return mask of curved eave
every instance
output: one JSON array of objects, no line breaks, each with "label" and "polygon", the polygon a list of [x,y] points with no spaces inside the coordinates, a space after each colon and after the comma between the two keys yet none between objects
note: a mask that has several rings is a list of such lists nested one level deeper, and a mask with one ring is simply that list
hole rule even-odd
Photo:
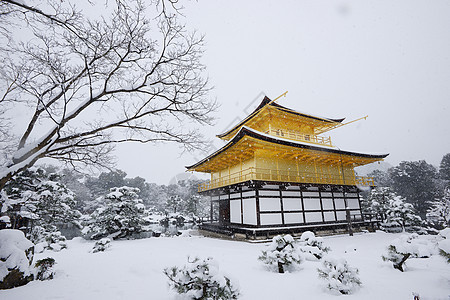
[{"label": "curved eave", "polygon": [[293,115],[307,118],[327,123],[331,123],[330,125],[334,123],[341,123],[346,118],[334,119],[324,118],[316,116],[310,115],[295,111],[283,106],[278,104],[274,102],[270,103],[272,101],[266,95],[263,100],[257,108],[248,116],[232,128],[224,133],[216,135],[217,137],[221,138],[225,137],[252,119],[267,105],[274,107],[282,111]]},{"label": "curved eave", "polygon": [[258,140],[276,144],[298,148],[307,149],[320,152],[331,153],[362,158],[370,159],[374,159],[374,161],[383,159],[390,154],[370,154],[347,151],[342,150],[335,148],[317,146],[306,143],[288,140],[286,139],[274,137],[257,131],[250,128],[243,126],[239,131],[225,146],[213,153],[197,163],[190,166],[186,166],[187,170],[195,171],[196,168],[209,161],[213,159],[217,156],[225,151],[237,143],[246,136],[248,136]]}]

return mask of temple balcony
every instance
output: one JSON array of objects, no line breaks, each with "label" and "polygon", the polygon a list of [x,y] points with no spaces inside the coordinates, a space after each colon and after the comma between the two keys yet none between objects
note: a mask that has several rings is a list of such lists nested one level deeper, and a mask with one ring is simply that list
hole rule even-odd
[{"label": "temple balcony", "polygon": [[324,184],[345,185],[368,186],[375,186],[373,177],[349,176],[345,176],[320,173],[314,173],[280,170],[276,170],[252,167],[250,168],[203,183],[198,186],[198,191],[201,192],[221,187],[248,181],[253,180],[281,182]]},{"label": "temple balcony", "polygon": [[323,145],[331,147],[333,146],[331,142],[331,138],[330,137],[326,137],[310,134],[305,134],[298,131],[293,130],[281,129],[270,129],[264,132],[270,135],[298,141],[310,143],[312,144]]}]

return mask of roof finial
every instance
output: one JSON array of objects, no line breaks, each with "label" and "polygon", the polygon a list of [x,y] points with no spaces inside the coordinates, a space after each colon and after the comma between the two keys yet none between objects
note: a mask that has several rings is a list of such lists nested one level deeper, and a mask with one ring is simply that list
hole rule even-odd
[{"label": "roof finial", "polygon": [[273,100],[272,100],[266,105],[270,105],[271,104],[280,98],[284,96],[287,96],[285,95],[289,92],[287,91],[285,92]]}]

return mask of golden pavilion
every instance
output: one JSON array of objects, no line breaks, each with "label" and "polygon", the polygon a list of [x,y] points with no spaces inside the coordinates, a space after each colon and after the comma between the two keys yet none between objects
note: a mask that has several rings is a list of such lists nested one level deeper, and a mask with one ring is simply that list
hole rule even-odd
[{"label": "golden pavilion", "polygon": [[333,146],[330,138],[321,134],[344,125],[344,119],[331,119],[295,111],[274,102],[286,93],[274,100],[265,97],[257,108],[248,116],[229,130],[216,136],[228,142],[221,148],[195,164],[187,167],[188,171],[210,173],[210,180],[199,186],[199,193],[211,196],[211,223],[203,224],[202,229],[228,234],[239,233],[256,236],[287,232],[291,233],[323,227],[325,229],[347,226],[350,217],[354,224],[364,223],[360,202],[360,187],[374,186],[373,178],[355,176],[354,168],[382,160],[389,154],[377,155],[345,151]]}]

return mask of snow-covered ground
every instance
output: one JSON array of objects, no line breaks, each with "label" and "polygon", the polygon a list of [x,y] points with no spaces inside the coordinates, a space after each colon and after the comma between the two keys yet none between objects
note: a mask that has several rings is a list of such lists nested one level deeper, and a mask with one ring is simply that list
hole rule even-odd
[{"label": "snow-covered ground", "polygon": [[341,297],[348,299],[413,299],[413,293],[419,294],[421,300],[434,299],[450,300],[450,266],[437,252],[429,258],[411,258],[406,263],[406,272],[403,273],[393,268],[391,263],[382,261],[381,256],[390,242],[402,234],[375,233],[363,233],[350,237],[345,235],[324,237],[324,244],[330,247],[332,256],[345,258],[350,266],[358,268],[362,287],[352,295],[338,296],[324,289],[325,284],[318,276],[317,269],[321,262],[305,261],[293,272],[282,274],[268,271],[257,258],[267,244],[254,244],[243,242],[221,240],[197,236],[165,237],[123,241],[113,241],[111,248],[105,252],[89,253],[95,243],[78,238],[68,242],[68,249],[57,252],[48,251],[36,255],[37,259],[52,256],[57,262],[55,279],[48,281],[36,281],[15,289],[0,291],[0,299],[128,299],[182,299],[168,289],[168,279],[163,273],[164,268],[176,265],[181,266],[187,262],[187,256],[213,257],[218,261],[221,271],[239,283],[242,300],[270,299],[337,299]]}]

